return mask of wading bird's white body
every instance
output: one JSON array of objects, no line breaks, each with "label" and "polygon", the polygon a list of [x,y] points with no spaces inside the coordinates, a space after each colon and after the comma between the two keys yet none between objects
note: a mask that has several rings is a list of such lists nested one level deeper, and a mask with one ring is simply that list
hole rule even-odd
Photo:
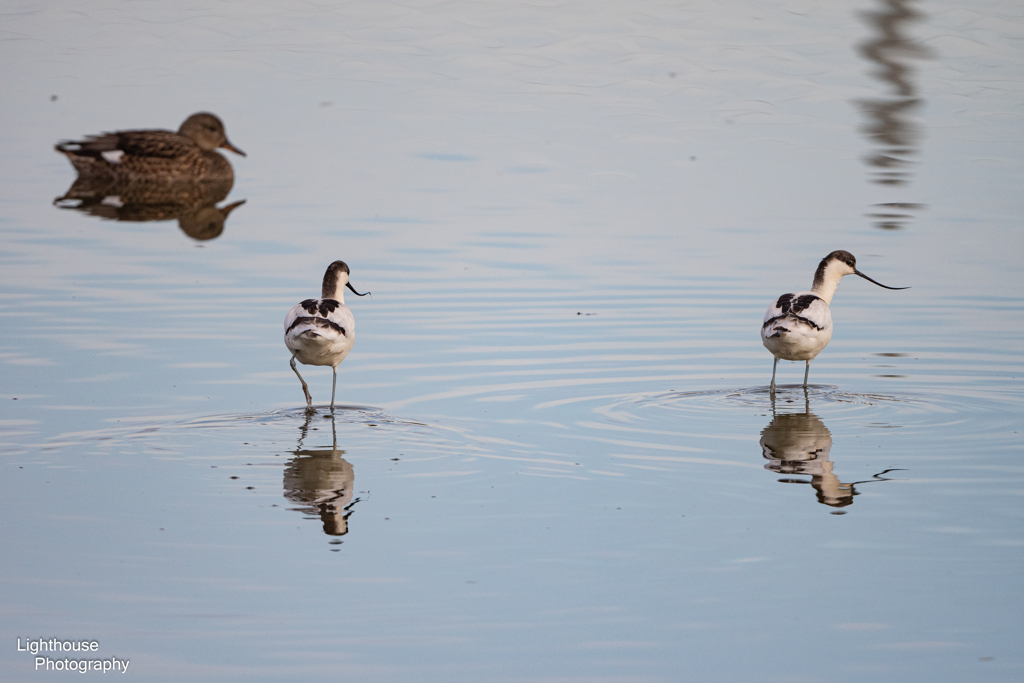
[{"label": "wading bird's white body", "polygon": [[831,253],[820,262],[810,291],[784,294],[776,299],[769,307],[764,317],[761,333],[762,344],[774,355],[773,374],[769,391],[775,392],[775,377],[778,360],[806,361],[804,384],[806,388],[810,362],[826,347],[832,337],[833,327],[829,306],[842,277],[846,275],[855,274],[886,289],[905,289],[882,285],[857,270],[855,257],[848,252],[840,250]]},{"label": "wading bird's white body", "polygon": [[323,281],[321,298],[304,300],[292,308],[287,314],[284,324],[285,331],[284,340],[287,347],[292,353],[291,367],[300,380],[309,408],[313,405],[307,385],[297,370],[296,360],[305,365],[332,366],[333,372],[331,410],[334,409],[337,367],[346,358],[354,343],[354,315],[344,303],[344,288],[347,287],[358,296],[365,296],[356,291],[349,282],[349,268],[343,261],[335,261],[327,269]]}]

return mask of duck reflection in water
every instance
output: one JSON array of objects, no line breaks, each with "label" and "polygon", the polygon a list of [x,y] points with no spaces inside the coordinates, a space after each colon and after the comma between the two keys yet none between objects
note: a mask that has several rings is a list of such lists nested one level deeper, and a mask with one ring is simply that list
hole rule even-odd
[{"label": "duck reflection in water", "polygon": [[222,122],[215,115],[202,112],[190,116],[176,132],[155,129],[120,131],[87,136],[82,140],[65,140],[55,146],[56,150],[65,155],[78,173],[78,178],[64,196],[53,202],[62,208],[72,208],[107,219],[139,222],[177,219],[182,230],[195,240],[207,240],[220,236],[229,213],[245,200],[220,208],[215,205],[227,196],[233,184],[233,169],[228,160],[214,150],[221,148],[246,156],[228,141]]},{"label": "duck reflection in water", "polygon": [[133,222],[177,220],[180,228],[186,235],[198,241],[211,240],[221,235],[228,215],[236,208],[244,204],[245,200],[236,201],[221,208],[215,205],[227,196],[232,186],[232,181],[196,182],[183,181],[170,183],[139,181],[121,184],[91,177],[79,177],[64,195],[53,202],[60,208],[77,210],[104,219]]},{"label": "duck reflection in water", "polygon": [[318,515],[322,522],[324,531],[327,535],[339,537],[348,533],[348,521],[359,498],[353,499],[354,489],[354,471],[352,465],[342,457],[346,451],[338,449],[334,414],[324,415],[321,419],[330,419],[332,434],[332,448],[303,449],[303,442],[307,436],[316,413],[307,413],[294,457],[289,461],[284,472],[283,482],[285,499],[299,506],[291,509],[311,515]]},{"label": "duck reflection in water", "polygon": [[773,419],[762,432],[760,440],[763,456],[768,462],[764,468],[782,474],[810,475],[810,481],[802,479],[779,479],[783,483],[811,484],[815,491],[819,502],[830,507],[840,508],[852,505],[857,494],[856,485],[874,481],[886,481],[885,474],[895,470],[889,469],[875,475],[869,480],[844,484],[833,471],[834,464],[829,458],[833,442],[831,432],[817,416],[810,412],[808,394],[804,389],[804,411],[800,413],[777,413],[775,399],[772,394],[772,405]]}]

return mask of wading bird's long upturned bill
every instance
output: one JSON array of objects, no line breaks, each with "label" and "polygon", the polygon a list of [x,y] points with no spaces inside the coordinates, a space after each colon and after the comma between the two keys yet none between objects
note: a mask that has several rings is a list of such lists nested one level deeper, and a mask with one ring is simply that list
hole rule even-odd
[{"label": "wading bird's long upturned bill", "polygon": [[64,140],[54,147],[66,155],[81,177],[120,183],[142,182],[225,181],[233,180],[233,170],[230,163],[213,149],[224,148],[245,157],[243,152],[228,141],[223,123],[212,113],[201,112],[192,115],[184,121],[177,132],[156,129],[119,131],[87,136],[80,141]]},{"label": "wading bird's long upturned bill", "polygon": [[857,270],[855,257],[847,251],[839,250],[831,253],[819,262],[810,291],[782,294],[768,307],[761,330],[761,338],[764,345],[774,356],[773,370],[770,391],[775,392],[775,376],[779,359],[806,362],[803,386],[807,386],[810,362],[824,349],[832,337],[833,327],[829,306],[841,279],[846,275],[857,275],[883,288],[894,290],[905,289],[909,287],[891,287],[883,285]]},{"label": "wading bird's long upturned bill", "polygon": [[354,344],[354,315],[344,303],[344,288],[348,288],[359,297],[370,293],[359,294],[349,282],[350,268],[341,260],[334,262],[328,267],[323,279],[321,298],[304,300],[292,308],[287,315],[284,323],[286,347],[292,352],[291,367],[301,382],[308,408],[312,409],[312,401],[308,386],[299,373],[296,364],[296,360],[305,365],[331,366],[334,371],[330,409],[334,410],[337,370],[338,365],[345,359]]}]

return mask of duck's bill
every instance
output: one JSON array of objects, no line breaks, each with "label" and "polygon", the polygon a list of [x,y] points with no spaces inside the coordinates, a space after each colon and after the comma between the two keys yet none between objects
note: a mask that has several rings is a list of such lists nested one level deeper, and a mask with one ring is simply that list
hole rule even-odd
[{"label": "duck's bill", "polygon": [[229,141],[225,140],[225,142],[219,147],[227,149],[236,153],[244,157],[248,156],[244,152],[233,145]]},{"label": "duck's bill", "polygon": [[360,293],[354,289],[350,282],[347,282],[345,286],[358,296],[364,296],[368,294],[370,294],[370,292],[362,293]]},{"label": "duck's bill", "polygon": [[901,290],[911,288],[909,287],[892,287],[884,285],[876,281],[864,274],[859,271],[855,270],[855,274],[881,287],[892,290]]},{"label": "duck's bill", "polygon": [[223,207],[224,208],[219,209],[225,218],[236,208],[246,203],[246,199],[243,199],[238,201]]}]

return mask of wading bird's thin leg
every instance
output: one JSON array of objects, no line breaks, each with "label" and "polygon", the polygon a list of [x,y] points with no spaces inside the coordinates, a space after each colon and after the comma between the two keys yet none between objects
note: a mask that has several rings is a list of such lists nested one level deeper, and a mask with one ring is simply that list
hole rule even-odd
[{"label": "wading bird's thin leg", "polygon": [[337,366],[333,366],[333,371],[332,390],[332,394],[330,408],[333,413],[335,404],[335,394],[337,374]]},{"label": "wading bird's thin leg", "polygon": [[806,360],[805,374],[803,384],[804,387],[806,390],[809,371],[810,364],[810,360],[808,360],[807,362]]},{"label": "wading bird's thin leg", "polygon": [[774,394],[776,387],[776,381],[775,383],[777,365],[778,361],[778,357],[774,357],[773,372],[770,387],[770,393]]},{"label": "wading bird's thin leg", "polygon": [[300,381],[307,401],[307,407],[311,408],[312,406],[311,396],[306,383],[297,369],[296,364],[295,355],[294,353],[289,364]]}]

